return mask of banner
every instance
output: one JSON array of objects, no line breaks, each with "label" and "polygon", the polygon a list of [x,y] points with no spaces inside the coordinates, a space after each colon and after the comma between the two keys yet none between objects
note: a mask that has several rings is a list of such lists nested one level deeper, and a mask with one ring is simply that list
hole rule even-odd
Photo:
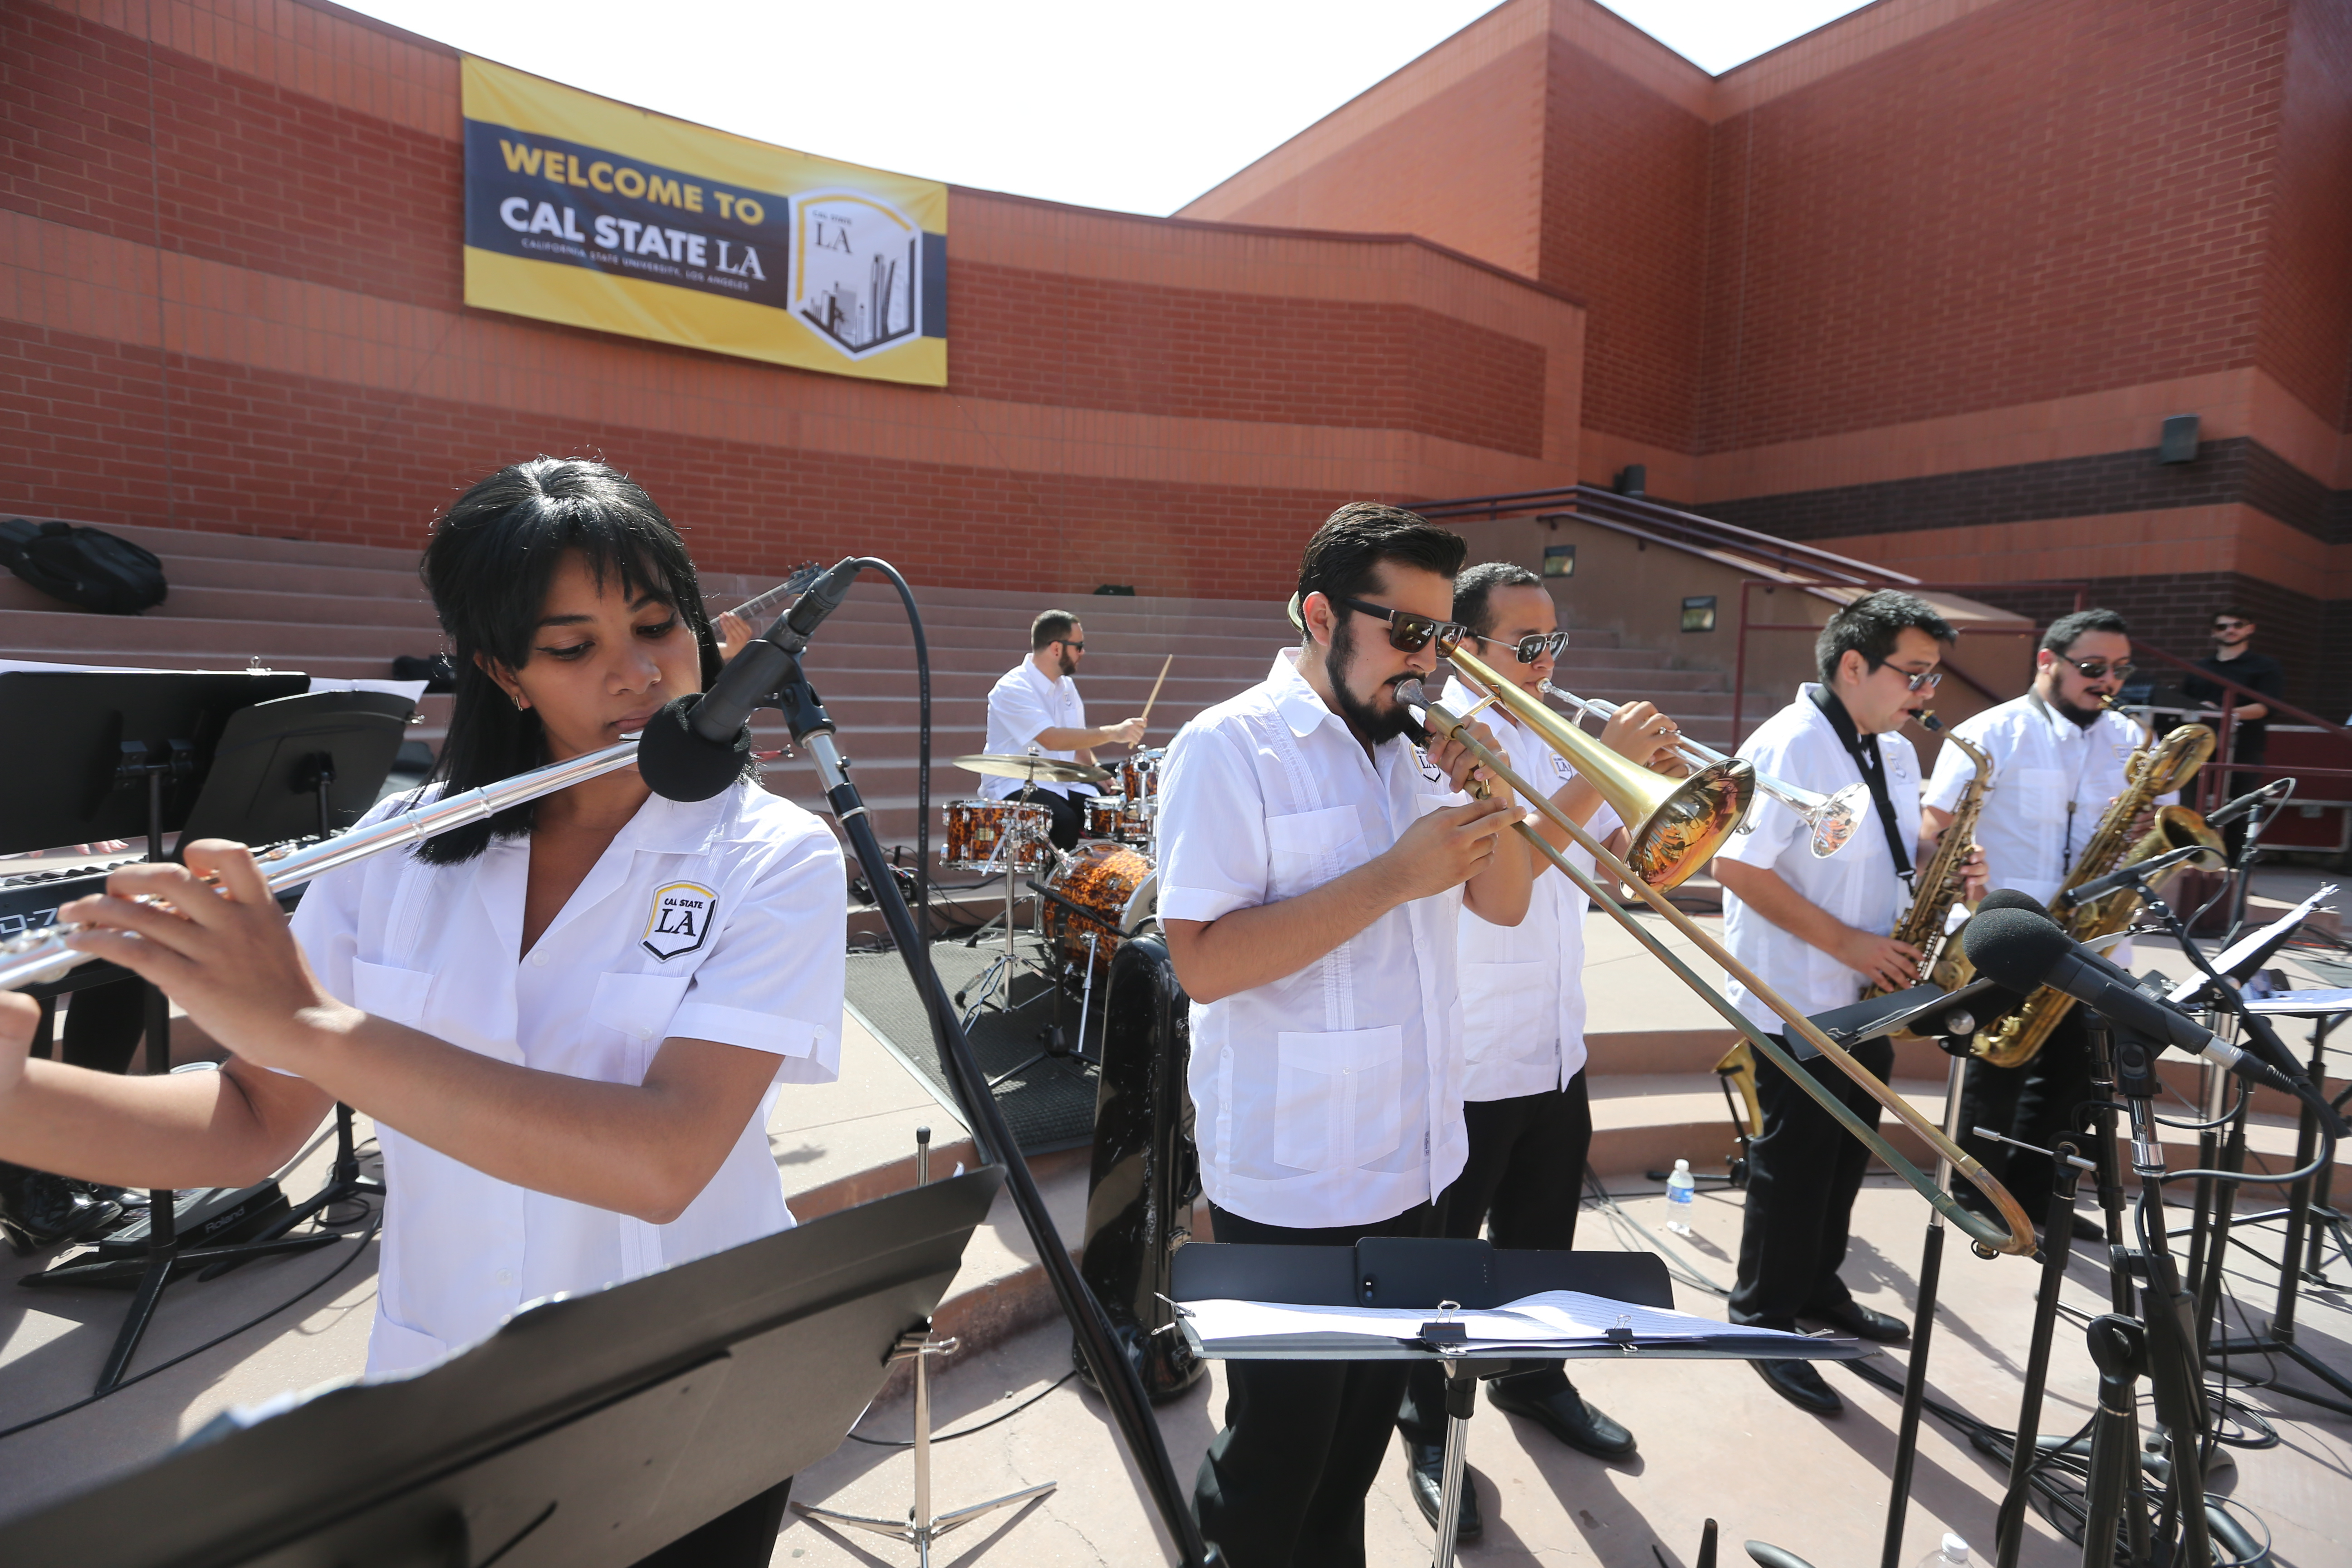
[{"label": "banner", "polygon": [[467,56],[462,61],[466,180],[465,302],[480,308],[817,371],[927,385],[946,384],[946,188],[943,184],[822,159],[648,112]]}]

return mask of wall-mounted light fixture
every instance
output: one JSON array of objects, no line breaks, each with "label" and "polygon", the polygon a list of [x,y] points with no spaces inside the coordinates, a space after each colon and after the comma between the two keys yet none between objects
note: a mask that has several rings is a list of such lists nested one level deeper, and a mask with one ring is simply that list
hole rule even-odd
[{"label": "wall-mounted light fixture", "polygon": [[2192,414],[2167,417],[2163,423],[2158,461],[2163,464],[2190,463],[2197,459],[2200,444],[2200,416]]},{"label": "wall-mounted light fixture", "polygon": [[1646,466],[1643,464],[1631,464],[1621,469],[1615,478],[1613,488],[1617,493],[1632,497],[1641,497],[1646,493]]},{"label": "wall-mounted light fixture", "polygon": [[1686,633],[1712,632],[1717,627],[1717,597],[1713,595],[1686,596],[1682,600],[1680,631]]},{"label": "wall-mounted light fixture", "polygon": [[1545,545],[1541,563],[1541,575],[1547,578],[1562,578],[1572,577],[1575,570],[1576,546],[1571,543]]}]

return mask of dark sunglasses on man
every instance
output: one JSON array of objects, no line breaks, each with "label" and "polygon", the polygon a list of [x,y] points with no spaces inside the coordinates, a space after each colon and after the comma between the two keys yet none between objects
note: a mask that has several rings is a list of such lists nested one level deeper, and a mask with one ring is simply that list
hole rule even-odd
[{"label": "dark sunglasses on man", "polygon": [[1391,647],[1401,652],[1416,652],[1435,638],[1437,652],[1441,658],[1452,654],[1465,638],[1473,635],[1467,626],[1458,623],[1440,622],[1421,615],[1390,608],[1350,597],[1329,595],[1330,601],[1340,607],[1386,622]]},{"label": "dark sunglasses on man", "polygon": [[2097,680],[2112,675],[2118,680],[2127,679],[2136,669],[2136,664],[2129,660],[2108,661],[2103,658],[2078,660],[2062,652],[2055,656],[2076,669],[2087,679]]},{"label": "dark sunglasses on man", "polygon": [[1475,641],[1512,648],[1518,663],[1532,664],[1540,656],[1548,652],[1556,659],[1566,647],[1570,634],[1563,631],[1550,634],[1533,634],[1512,642],[1474,634]]}]

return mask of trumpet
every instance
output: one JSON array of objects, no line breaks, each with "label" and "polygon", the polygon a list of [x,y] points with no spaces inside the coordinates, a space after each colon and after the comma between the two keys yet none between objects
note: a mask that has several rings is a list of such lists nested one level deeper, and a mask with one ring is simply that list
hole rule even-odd
[{"label": "trumpet", "polygon": [[[1475,739],[1459,718],[1431,700],[1418,680],[1407,679],[1395,686],[1399,700],[1424,711],[1429,728],[1463,744],[1479,763],[1564,831],[1573,844],[1592,855],[1598,868],[1623,881],[1703,953],[1785,1021],[1790,1037],[1806,1042],[1927,1143],[1943,1167],[1965,1176],[1999,1211],[1998,1225],[1967,1210],[1819,1082],[1656,934],[1603,894],[1602,886],[1549,844],[1523,818],[1512,826],[1532,847],[1567,876],[1803,1091],[1927,1199],[1943,1218],[1968,1236],[1979,1255],[2030,1255],[2035,1245],[2032,1223],[2017,1201],[1972,1155],[1838,1046],[1803,1015],[1664,897],[1661,890],[1517,773],[1505,757]],[[1670,789],[1660,807],[1649,806],[1654,788],[1621,789],[1626,777],[1670,783],[1618,757],[1475,658],[1457,649],[1445,658],[1521,722],[1535,730],[1578,768],[1626,822],[1637,847],[1676,795]],[[1717,815],[1702,826],[1714,831],[1701,863],[1737,823]],[[1718,803],[1728,805],[1728,783],[1718,785]]]},{"label": "trumpet", "polygon": [[[1837,854],[1850,840],[1870,799],[1866,784],[1856,783],[1826,796],[1759,773],[1755,774],[1756,788],[1790,807],[1807,826],[1811,854],[1824,859]],[[1543,693],[1604,721],[1615,713],[1620,705],[1604,700],[1581,698],[1546,680],[1539,683]],[[1676,732],[1675,751],[1695,768],[1726,763],[1733,758]]]},{"label": "trumpet", "polygon": [[[257,858],[269,892],[278,894],[386,849],[415,843],[636,763],[639,737],[632,735],[613,745],[459,794],[306,847],[282,849]],[[96,956],[67,947],[66,938],[82,927],[60,922],[0,942],[0,990],[12,990],[56,979]]]}]

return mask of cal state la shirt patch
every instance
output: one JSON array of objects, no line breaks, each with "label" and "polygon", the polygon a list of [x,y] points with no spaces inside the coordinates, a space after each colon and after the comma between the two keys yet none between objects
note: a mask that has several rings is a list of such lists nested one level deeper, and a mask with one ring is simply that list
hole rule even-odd
[{"label": "cal state la shirt patch", "polygon": [[682,881],[663,886],[654,892],[642,946],[662,962],[701,949],[715,918],[717,897],[715,891],[699,884]]}]

